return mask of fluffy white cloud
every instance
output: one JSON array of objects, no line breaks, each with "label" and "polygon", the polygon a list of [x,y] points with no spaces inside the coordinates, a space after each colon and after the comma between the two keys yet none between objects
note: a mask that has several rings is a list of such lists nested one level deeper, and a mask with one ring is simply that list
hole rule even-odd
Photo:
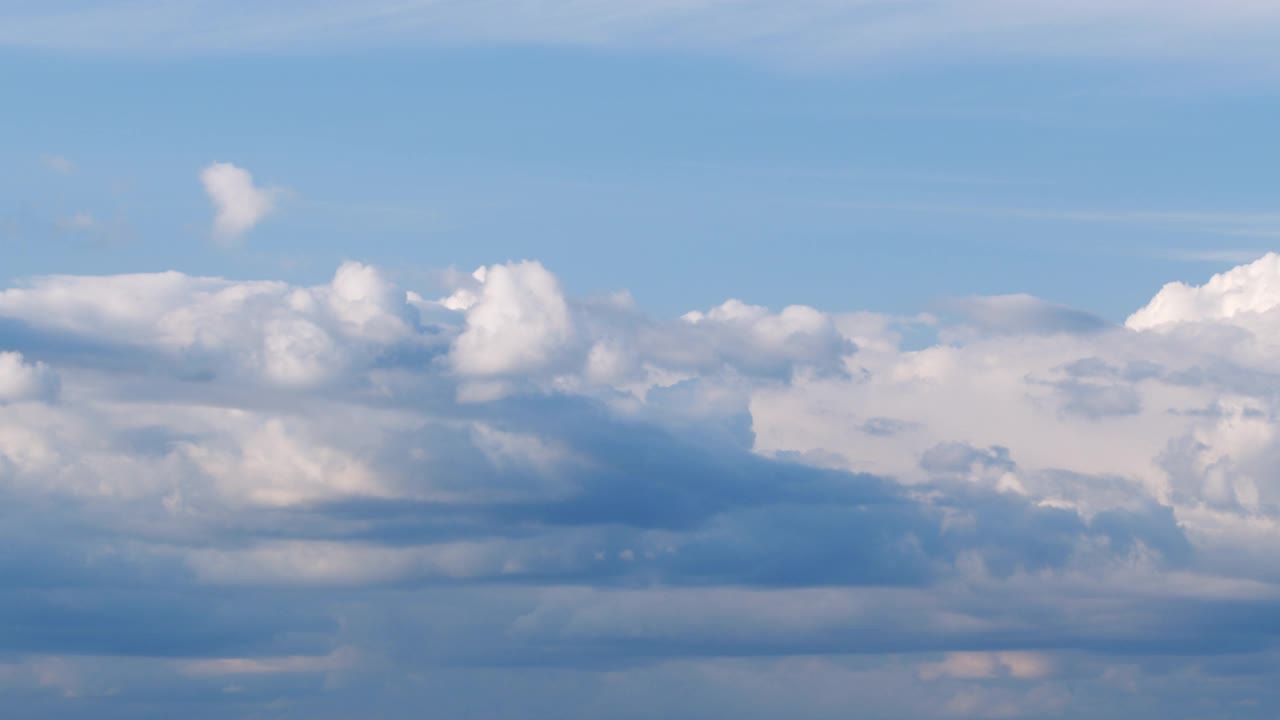
[{"label": "fluffy white cloud", "polygon": [[28,363],[20,352],[0,352],[0,403],[17,402],[28,400],[49,400],[57,395],[60,384],[58,376],[49,366],[42,362]]},{"label": "fluffy white cloud", "polygon": [[[882,717],[1071,716],[1178,716],[1182,692],[1213,714],[1231,716],[1239,693],[1214,690],[1229,677],[1270,702],[1273,653],[1280,511],[1274,370],[1280,351],[1268,338],[1268,259],[1200,288],[1175,288],[1199,298],[1158,331],[1106,325],[1027,296],[964,300],[960,322],[761,307],[734,300],[672,320],[650,319],[626,296],[567,298],[553,274],[534,261],[493,265],[455,283],[445,301],[426,302],[366,264],[344,263],[328,283],[307,287],[166,273],[108,277],[49,276],[0,292],[0,318],[10,352],[0,353],[0,521],[0,568],[14,591],[0,596],[0,614],[24,618],[19,631],[0,638],[0,687],[55,693],[71,688],[98,703],[134,702],[160,681],[176,696],[232,698],[238,708],[305,707],[277,676],[320,676],[355,707],[370,697],[369,678],[420,701],[423,678],[454,672],[457,708],[474,709],[501,687],[525,714],[540,692],[521,668],[571,667],[583,698],[619,691],[664,697],[685,686],[673,716],[846,716],[851,682]],[[902,327],[935,323],[940,343],[912,351],[899,346]],[[761,689],[770,673],[790,673],[809,693]],[[1152,654],[1191,658],[1176,684]],[[63,668],[68,676],[40,685],[40,668]],[[310,707],[316,717],[344,715],[346,707]],[[127,656],[138,666],[91,661]],[[1212,665],[1229,648],[1232,664]]]},{"label": "fluffy white cloud", "polygon": [[[696,311],[685,314],[681,319],[696,329],[687,336],[709,339],[712,356],[741,370],[784,374],[796,367],[805,367],[829,371],[841,369],[843,356],[852,353],[856,346],[839,332],[832,317],[808,306],[792,305],[775,314],[762,306],[750,305],[737,300],[730,300],[704,313]],[[672,342],[663,349],[663,353],[688,352],[690,347],[676,348]],[[692,366],[700,370],[711,370],[715,367],[699,367],[695,361]]]},{"label": "fluffy white cloud", "polygon": [[827,374],[844,372],[844,357],[854,351],[855,344],[840,332],[833,317],[807,306],[790,306],[777,313],[732,299],[706,312],[693,311],[674,321],[655,321],[641,313],[627,294],[576,301],[567,300],[555,277],[538,263],[526,261],[480,268],[468,277],[455,277],[453,294],[432,303],[410,297],[411,304],[423,310],[443,309],[462,313],[466,323],[450,350],[451,366],[459,375],[476,379],[461,388],[461,396],[473,401],[488,401],[506,396],[516,387],[512,380],[528,381],[562,390],[601,387],[617,389],[641,398],[654,387],[668,387],[703,377],[728,379],[744,377],[786,379],[796,372]]},{"label": "fluffy white cloud", "polygon": [[274,210],[276,190],[256,187],[250,172],[231,163],[215,162],[200,171],[200,180],[215,210],[213,230],[216,237],[223,241],[233,241],[238,239]]},{"label": "fluffy white cloud", "polygon": [[1140,330],[1181,323],[1212,321],[1231,321],[1242,315],[1255,315],[1268,312],[1280,305],[1280,254],[1270,253],[1252,262],[1214,276],[1202,286],[1189,286],[1180,282],[1169,283],[1162,288],[1148,305],[1134,313],[1127,319],[1126,326]]},{"label": "fluffy white cloud", "polygon": [[960,482],[1026,496],[1046,506],[1069,508],[1090,515],[1147,501],[1168,504],[1182,526],[1199,539],[1221,536],[1222,512],[1259,522],[1274,532],[1280,519],[1280,484],[1269,470],[1280,449],[1273,430],[1276,413],[1272,378],[1280,350],[1274,341],[1271,296],[1276,258],[1269,256],[1196,287],[1169,285],[1123,328],[1092,327],[1087,334],[1064,332],[1056,310],[1047,319],[1036,304],[1019,298],[1010,336],[1006,301],[981,302],[983,333],[943,331],[954,342],[909,352],[865,352],[851,359],[861,370],[852,378],[802,378],[786,387],[762,388],[752,395],[751,409],[757,451],[805,458],[818,465],[890,475],[908,483]]},{"label": "fluffy white cloud", "polygon": [[479,376],[542,371],[556,360],[574,336],[574,328],[568,305],[556,278],[539,263],[527,261],[489,267],[473,275],[479,286],[477,291],[462,289],[442,302],[447,307],[466,311],[466,327],[456,340],[451,353],[452,364],[459,373]]},{"label": "fluffy white cloud", "polygon": [[35,327],[110,344],[123,344],[161,355],[186,373],[223,372],[282,385],[313,385],[338,378],[346,369],[375,357],[380,347],[412,338],[412,311],[401,292],[373,268],[349,261],[339,268],[330,284],[308,289],[271,281],[239,282],[172,272],[102,277],[47,276],[35,279],[28,286],[0,291],[0,317],[14,318]]}]

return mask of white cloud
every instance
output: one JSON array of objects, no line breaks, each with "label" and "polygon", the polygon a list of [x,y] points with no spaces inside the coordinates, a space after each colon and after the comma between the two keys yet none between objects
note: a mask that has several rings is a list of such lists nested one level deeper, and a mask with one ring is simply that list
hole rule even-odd
[{"label": "white cloud", "polygon": [[[580,301],[567,301],[555,277],[537,262],[519,262],[480,268],[468,278],[455,278],[455,292],[433,304],[417,301],[414,306],[443,308],[463,313],[466,325],[454,342],[450,353],[453,369],[463,376],[488,377],[517,375],[560,387],[611,386],[640,396],[656,386],[668,386],[703,374],[718,375],[723,371],[750,376],[785,378],[798,370],[826,373],[843,371],[843,357],[854,350],[853,343],[839,332],[833,317],[807,306],[789,306],[778,312],[732,299],[706,312],[693,311],[674,321],[656,322],[644,316],[626,295]],[[466,386],[463,393],[477,400],[505,397],[512,387],[509,383],[478,382]]]},{"label": "white cloud", "polygon": [[1127,326],[1139,330],[1180,323],[1207,321],[1231,321],[1240,315],[1265,313],[1280,305],[1280,255],[1269,253],[1259,259],[1214,276],[1202,286],[1189,286],[1180,282],[1169,283],[1162,288],[1148,305],[1131,315],[1126,322]]},{"label": "white cloud", "polygon": [[[1267,261],[1196,288],[1167,333],[1113,326],[1058,333],[1073,311],[1026,297],[969,299],[962,333],[936,319],[830,314],[800,305],[774,310],[734,300],[671,321],[648,318],[628,297],[568,298],[552,273],[534,261],[493,265],[454,286],[449,309],[399,289],[373,266],[344,262],[329,283],[308,287],[161,273],[106,277],[47,276],[0,292],[0,317],[13,351],[0,356],[0,539],[23,634],[0,652],[79,653],[77,688],[131,702],[162,667],[206,702],[235,694],[238,711],[296,706],[275,675],[322,672],[355,708],[372,677],[413,699],[436,673],[449,673],[459,708],[488,698],[477,665],[522,701],[547,683],[519,673],[549,664],[589,668],[572,693],[626,692],[703,704],[705,717],[843,717],[850,697],[872,697],[883,717],[1103,715],[1115,676],[1161,700],[1217,687],[1212,658],[1230,648],[1232,687],[1194,707],[1229,717],[1242,685],[1269,699],[1274,629],[1254,621],[1274,608],[1280,535],[1279,435]],[[900,327],[937,322],[942,342],[916,351],[900,348]],[[0,663],[0,685],[39,692],[30,662]],[[776,695],[766,663],[814,692]],[[1169,682],[1168,657],[1190,657],[1188,669]],[[135,672],[109,660],[140,657]],[[1262,680],[1239,680],[1251,662]],[[1117,656],[1135,668],[1112,673]]]},{"label": "white cloud", "polygon": [[356,660],[356,652],[350,648],[339,648],[331,653],[318,656],[251,657],[227,658],[216,658],[188,661],[181,664],[182,673],[200,676],[250,675],[264,674],[329,672],[350,667]]},{"label": "white cloud", "polygon": [[385,497],[392,494],[372,469],[349,452],[327,445],[321,440],[306,437],[306,432],[276,418],[267,419],[238,413],[221,420],[224,431],[216,435],[206,434],[200,442],[176,441],[174,449],[209,479],[223,496],[232,501],[272,506],[283,506],[330,498],[347,497]]},{"label": "white cloud", "polygon": [[305,288],[269,281],[239,282],[172,272],[98,277],[54,276],[38,277],[27,286],[0,291],[0,316],[18,319],[34,326],[90,338],[106,343],[125,343],[160,353],[187,372],[223,372],[285,386],[308,386],[330,381],[375,356],[381,347],[414,337],[411,327],[412,310],[401,293],[375,269],[357,262],[343,263],[329,285]]},{"label": "white cloud", "polygon": [[557,279],[539,263],[526,261],[504,265],[494,265],[475,275],[479,288],[474,295],[457,293],[443,301],[447,308],[465,310],[466,328],[455,342],[451,354],[453,366],[461,374],[478,376],[536,372],[548,368],[574,337],[573,320]]},{"label": "white cloud", "polygon": [[[785,375],[796,366],[832,371],[841,369],[843,356],[853,352],[855,346],[839,332],[832,317],[808,306],[792,305],[775,314],[763,306],[750,305],[737,300],[729,300],[705,313],[694,311],[686,314],[680,319],[697,330],[666,344],[659,352],[676,353],[697,352],[699,342],[689,343],[686,339],[698,337],[710,340],[708,355],[748,372]],[[694,368],[711,369],[714,365],[699,367],[695,361]]]},{"label": "white cloud", "polygon": [[231,163],[215,162],[204,168],[200,173],[200,180],[215,210],[213,230],[215,237],[225,242],[236,241],[274,210],[276,190],[255,187],[252,176],[248,171]]},{"label": "white cloud", "polygon": [[[407,373],[443,373],[461,400],[491,402],[529,391],[615,399],[626,392],[629,412],[672,412],[710,419],[749,411],[755,451],[922,484],[942,477],[1091,514],[1144,501],[1171,503],[1193,524],[1196,504],[1228,512],[1262,512],[1280,497],[1265,469],[1280,453],[1268,419],[1274,412],[1265,375],[1280,351],[1265,326],[1241,325],[1242,318],[1266,316],[1274,257],[1268,257],[1194,288],[1178,285],[1163,289],[1148,309],[1173,307],[1163,298],[1193,296],[1175,316],[1210,326],[1212,331],[1155,334],[1095,325],[1093,318],[1025,296],[966,299],[964,313],[972,327],[953,342],[915,351],[898,350],[891,319],[830,315],[798,305],[775,312],[735,300],[673,321],[653,321],[622,299],[570,301],[552,273],[535,261],[494,265],[468,279],[449,300],[462,324],[419,328],[411,298],[371,266],[346,262],[327,285],[300,288],[272,281],[240,282],[170,273],[93,278],[52,275],[0,293],[0,315],[51,332],[145,353],[150,372],[305,393],[317,388],[366,387],[394,396]],[[198,443],[174,445],[227,498],[286,505],[345,495],[389,497],[413,493],[369,464],[364,452],[266,415],[232,429],[230,416]],[[520,450],[530,456],[509,466],[559,467],[545,458],[569,453],[561,445],[487,423],[469,430],[469,443],[490,459]],[[9,356],[8,397],[49,397],[57,376],[47,367]],[[1001,447],[1005,460],[944,472],[930,459],[942,457],[941,447],[967,455]],[[1103,494],[1063,481],[1061,473],[1116,479],[1119,485]]]},{"label": "white cloud", "polygon": [[59,377],[49,366],[42,362],[27,362],[20,352],[0,352],[0,403],[8,403],[35,400],[50,400],[58,394],[60,383]]}]

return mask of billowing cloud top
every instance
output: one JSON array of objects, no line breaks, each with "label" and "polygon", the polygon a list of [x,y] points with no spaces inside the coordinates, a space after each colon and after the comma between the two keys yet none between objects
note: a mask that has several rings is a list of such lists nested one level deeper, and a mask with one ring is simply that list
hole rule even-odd
[{"label": "billowing cloud top", "polygon": [[404,297],[373,268],[349,261],[340,267],[329,285],[313,288],[295,288],[279,282],[233,282],[216,278],[192,277],[175,272],[101,277],[50,276],[38,278],[26,287],[0,291],[0,313],[35,329],[130,349],[133,353],[165,359],[193,373],[215,373],[285,385],[311,385],[336,378],[377,349],[401,340],[411,340],[412,311],[405,306]]},{"label": "billowing cloud top", "polygon": [[735,300],[669,320],[649,317],[627,296],[568,298],[553,273],[535,261],[489,265],[433,294],[398,287],[375,267],[348,261],[322,286],[162,274],[39,277],[0,293],[0,535],[4,540],[0,685],[26,718],[189,714],[416,717],[426,705],[446,716],[845,717],[852,706],[866,717],[1267,717],[1280,700],[1273,685],[1280,520],[1274,326],[1276,255],[1191,286],[1170,284],[1122,327],[1026,295],[959,300],[960,326],[939,328],[939,345],[906,351],[898,335],[913,320],[791,306],[777,311]]},{"label": "billowing cloud top", "polygon": [[1193,287],[1180,282],[1168,283],[1152,300],[1149,304],[1129,317],[1125,325],[1137,329],[1147,329],[1170,324],[1206,321],[1229,321],[1240,316],[1264,314],[1280,305],[1280,255],[1270,253],[1255,261],[1214,276],[1205,285]]}]

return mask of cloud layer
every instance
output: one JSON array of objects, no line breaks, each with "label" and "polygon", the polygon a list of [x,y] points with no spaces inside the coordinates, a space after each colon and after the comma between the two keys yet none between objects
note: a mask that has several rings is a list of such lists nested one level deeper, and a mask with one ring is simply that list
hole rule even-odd
[{"label": "cloud layer", "polygon": [[0,689],[24,717],[253,716],[270,711],[318,717],[416,717],[426,705],[445,717],[846,717],[851,706],[867,717],[1270,717],[1274,693],[1280,492],[1276,423],[1277,256],[1270,255],[1197,286],[1168,285],[1122,327],[1027,296],[959,299],[935,346],[904,350],[899,336],[921,320],[795,306],[774,310],[735,299],[670,320],[649,317],[626,295],[568,298],[553,273],[535,261],[492,264],[440,288],[399,288],[378,268],[349,261],[321,286],[163,274],[40,277],[0,292],[0,563],[6,582],[0,594]]}]

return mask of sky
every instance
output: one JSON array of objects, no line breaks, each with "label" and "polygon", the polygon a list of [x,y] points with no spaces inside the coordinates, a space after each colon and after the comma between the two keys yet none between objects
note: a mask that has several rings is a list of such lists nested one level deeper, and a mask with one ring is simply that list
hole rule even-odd
[{"label": "sky", "polygon": [[644,0],[222,0],[0,0],[0,704],[22,718],[729,718],[1268,718],[1280,710],[1280,477],[1280,266],[1274,130],[1280,118],[1280,6],[1254,0]]}]

